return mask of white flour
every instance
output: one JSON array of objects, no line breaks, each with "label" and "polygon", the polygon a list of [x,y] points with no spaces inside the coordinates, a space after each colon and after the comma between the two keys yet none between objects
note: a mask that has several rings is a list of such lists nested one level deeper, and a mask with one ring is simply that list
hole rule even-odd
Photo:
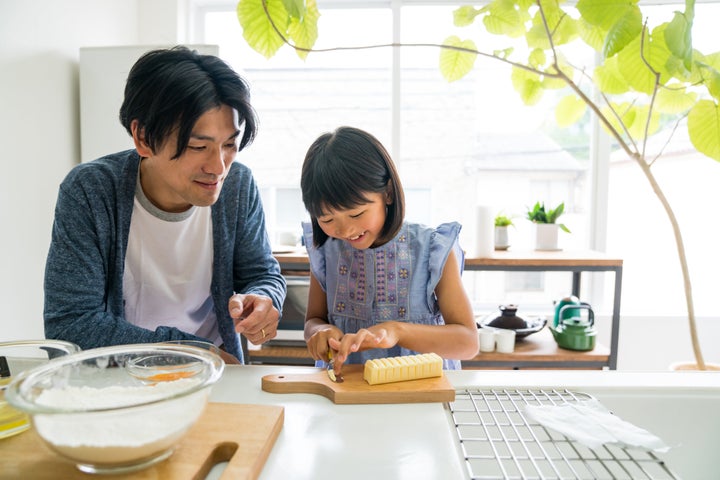
[{"label": "white flour", "polygon": [[[136,407],[118,412],[95,412],[72,414],[36,415],[34,419],[35,426],[40,436],[64,453],[84,454],[84,452],[67,451],[67,447],[84,447],[88,454],[97,455],[96,447],[126,450],[120,456],[134,456],[138,447],[147,454],[156,447],[168,448],[199,417],[205,404],[208,388],[190,395],[158,404]],[[170,394],[185,390],[198,380],[181,379],[152,385],[127,387],[117,386],[103,388],[81,387],[71,387],[41,392],[36,402],[46,406],[96,409],[142,403],[166,397]],[[116,452],[103,461],[118,461]]]}]

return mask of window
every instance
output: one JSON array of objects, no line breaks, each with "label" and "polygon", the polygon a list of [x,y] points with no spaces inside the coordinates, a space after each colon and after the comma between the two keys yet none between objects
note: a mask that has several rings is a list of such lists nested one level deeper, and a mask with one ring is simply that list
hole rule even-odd
[{"label": "window", "polygon": [[[305,62],[286,48],[269,61],[247,47],[235,15],[235,1],[226,4],[196,11],[198,22],[195,42],[220,45],[220,54],[250,81],[255,105],[260,115],[260,132],[256,142],[239,157],[252,168],[262,190],[270,234],[275,243],[293,232],[299,236],[299,223],[305,215],[299,192],[300,169],[306,149],[319,134],[347,124],[370,130],[388,147],[399,167],[408,198],[408,219],[430,224],[456,220],[463,224],[462,244],[472,255],[476,205],[487,204],[517,220],[510,237],[513,248],[532,249],[532,225],[523,219],[526,208],[539,200],[552,207],[564,201],[567,210],[562,220],[573,232],[560,235],[563,249],[605,248],[625,260],[622,307],[625,312],[685,315],[681,275],[669,224],[638,167],[607,147],[610,158],[599,157],[598,168],[592,165],[593,124],[589,115],[576,127],[561,129],[554,123],[553,108],[565,91],[546,93],[540,105],[525,107],[511,86],[509,68],[497,61],[479,59],[471,75],[450,84],[439,75],[437,49],[425,47],[382,48],[310,54]],[[399,43],[439,43],[454,30],[451,14],[458,2],[374,1],[360,2],[321,2],[320,37],[316,48]],[[710,159],[683,153],[683,140],[679,138],[671,144],[679,151],[658,174],[675,205],[685,233],[698,315],[713,313],[710,275],[720,266],[714,240],[703,229],[719,196],[720,165]],[[519,288],[539,304],[568,294],[569,279],[559,274],[510,274],[474,272],[466,278],[468,289],[496,309],[497,303],[518,303]],[[720,2],[696,4],[695,45],[706,53],[712,51],[713,19],[720,18]],[[612,290],[598,281],[588,300],[597,308],[609,309]],[[665,4],[642,11],[665,22],[672,10],[683,10],[683,4]]]}]

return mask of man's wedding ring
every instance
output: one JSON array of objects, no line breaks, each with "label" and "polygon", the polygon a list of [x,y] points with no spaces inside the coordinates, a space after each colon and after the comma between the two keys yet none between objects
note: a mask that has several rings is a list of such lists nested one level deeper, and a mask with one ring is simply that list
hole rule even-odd
[{"label": "man's wedding ring", "polygon": [[265,338],[266,336],[265,330],[262,328],[261,327],[262,338]]}]

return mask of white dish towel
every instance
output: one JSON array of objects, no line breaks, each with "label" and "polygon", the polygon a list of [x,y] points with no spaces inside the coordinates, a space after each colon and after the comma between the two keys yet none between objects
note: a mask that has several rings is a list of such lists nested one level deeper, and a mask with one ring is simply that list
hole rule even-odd
[{"label": "white dish towel", "polygon": [[556,405],[525,405],[525,413],[529,418],[548,428],[556,431],[588,447],[594,449],[606,444],[614,444],[621,447],[631,447],[642,448],[658,452],[665,452],[670,449],[660,438],[647,431],[621,419],[609,411],[597,400],[593,399],[576,403],[567,403]]}]

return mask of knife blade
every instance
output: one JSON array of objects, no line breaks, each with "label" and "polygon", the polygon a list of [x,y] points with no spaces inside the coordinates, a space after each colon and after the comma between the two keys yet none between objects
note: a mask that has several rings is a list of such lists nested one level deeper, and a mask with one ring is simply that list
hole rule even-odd
[{"label": "knife blade", "polygon": [[342,383],[344,380],[341,374],[336,375],[334,371],[334,361],[332,353],[332,348],[328,352],[328,360],[327,373],[330,380],[336,383]]}]

